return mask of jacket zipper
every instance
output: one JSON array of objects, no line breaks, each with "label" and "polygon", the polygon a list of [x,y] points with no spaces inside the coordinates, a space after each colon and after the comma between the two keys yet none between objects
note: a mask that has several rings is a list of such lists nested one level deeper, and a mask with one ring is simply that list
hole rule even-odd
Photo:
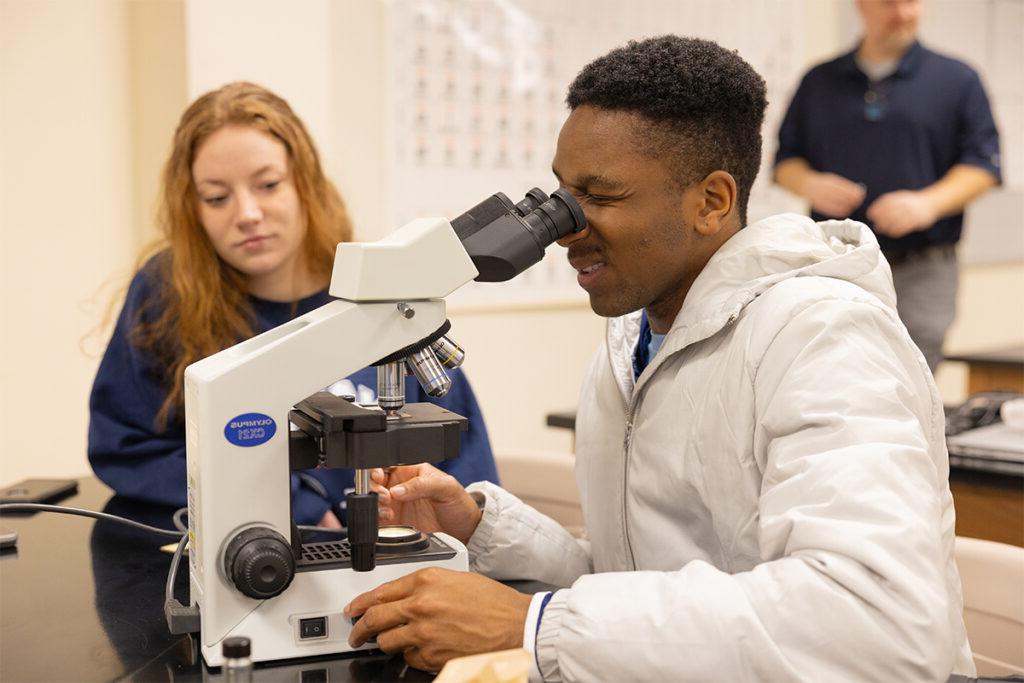
[{"label": "jacket zipper", "polygon": [[627,404],[627,417],[623,442],[624,464],[623,496],[622,503],[623,536],[630,565],[628,570],[634,570],[636,565],[629,537],[628,524],[627,499],[629,487],[628,482],[629,444],[633,425],[632,421],[633,415]]},{"label": "jacket zipper", "polygon": [[[625,429],[623,440],[623,481],[621,513],[623,538],[630,568],[635,568],[635,562],[631,545],[629,540],[627,511],[628,475],[628,455],[630,439],[633,426],[632,422],[633,414],[631,410],[632,396],[628,397],[620,393],[626,418]],[[610,370],[613,378],[617,377],[615,365],[612,361],[612,355],[609,351],[608,357]],[[608,341],[610,334],[610,327],[606,332],[606,345],[610,349],[611,345]],[[632,364],[629,371],[632,372]]]},{"label": "jacket zipper", "polygon": [[[623,400],[626,417],[625,431],[623,442],[623,498],[622,503],[623,535],[631,571],[636,569],[635,557],[633,552],[628,530],[628,518],[627,511],[629,448],[638,391],[638,377],[634,381],[632,394],[628,400]],[[732,312],[724,324],[723,328],[735,322],[738,317],[738,312]],[[659,366],[667,362],[667,356],[660,361]],[[615,373],[614,366],[611,362],[613,377]],[[672,355],[681,351],[683,349],[677,349]],[[606,343],[610,349],[610,345],[606,337]],[[609,353],[609,362],[611,357]]]}]

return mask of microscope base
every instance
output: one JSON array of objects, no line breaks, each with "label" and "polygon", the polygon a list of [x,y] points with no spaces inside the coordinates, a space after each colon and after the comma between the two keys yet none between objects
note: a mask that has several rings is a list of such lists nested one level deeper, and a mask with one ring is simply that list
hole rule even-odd
[{"label": "microscope base", "polygon": [[[219,667],[224,661],[221,651],[221,639],[232,636],[246,636],[252,642],[252,661],[257,662],[340,654],[348,651],[374,649],[372,642],[354,649],[346,642],[353,625],[341,610],[357,595],[426,567],[438,567],[460,571],[468,571],[467,549],[457,540],[439,532],[431,537],[432,551],[427,553],[424,560],[398,562],[389,564],[379,563],[372,572],[357,572],[336,564],[321,568],[301,567],[287,590],[278,597],[262,601],[253,601],[254,607],[235,627],[212,642],[207,641],[205,632],[200,634],[202,654],[208,666]],[[437,546],[447,546],[449,552],[436,553]]]}]

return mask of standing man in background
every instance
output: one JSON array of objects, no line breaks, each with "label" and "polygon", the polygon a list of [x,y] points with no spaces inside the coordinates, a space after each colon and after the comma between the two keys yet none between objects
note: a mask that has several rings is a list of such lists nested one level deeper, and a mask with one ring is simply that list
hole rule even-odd
[{"label": "standing man in background", "polygon": [[986,94],[977,73],[964,63],[926,49],[916,40],[922,7],[921,0],[855,0],[865,32],[856,50],[813,68],[804,76],[781,125],[775,164],[775,182],[808,200],[815,220],[850,217],[871,226],[892,269],[900,316],[933,372],[942,358],[943,339],[954,318],[958,280],[956,245],[961,236],[964,207],[1001,180],[998,134]]}]

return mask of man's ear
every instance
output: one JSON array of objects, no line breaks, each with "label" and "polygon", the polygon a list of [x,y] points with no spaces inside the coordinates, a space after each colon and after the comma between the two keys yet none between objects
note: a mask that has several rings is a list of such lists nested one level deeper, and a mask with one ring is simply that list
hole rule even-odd
[{"label": "man's ear", "polygon": [[732,175],[722,170],[712,172],[695,186],[699,194],[699,208],[694,226],[698,233],[705,236],[713,236],[729,223],[737,202],[737,187],[736,182]]}]

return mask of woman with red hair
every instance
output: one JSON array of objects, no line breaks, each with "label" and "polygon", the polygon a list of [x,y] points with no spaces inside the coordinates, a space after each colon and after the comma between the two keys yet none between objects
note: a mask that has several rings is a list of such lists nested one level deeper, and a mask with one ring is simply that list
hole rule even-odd
[{"label": "woman with red hair", "polygon": [[[121,495],[156,503],[185,506],[186,493],[183,379],[187,365],[330,302],[327,292],[336,244],[352,238],[352,227],[340,195],[324,173],[315,147],[305,127],[284,99],[251,83],[232,83],[201,96],[183,113],[163,175],[159,219],[163,237],[144,253],[97,374],[90,399],[89,460],[97,476]],[[442,400],[430,399],[412,379],[406,386],[410,402],[431,400],[470,419],[471,428],[462,437],[460,457],[443,465],[462,483],[498,478],[479,407],[464,374],[454,371],[452,391]],[[340,506],[353,478],[351,470],[312,470],[292,476],[293,515],[298,523],[339,527]],[[375,372],[370,367],[349,376],[347,390],[372,400]]]}]

